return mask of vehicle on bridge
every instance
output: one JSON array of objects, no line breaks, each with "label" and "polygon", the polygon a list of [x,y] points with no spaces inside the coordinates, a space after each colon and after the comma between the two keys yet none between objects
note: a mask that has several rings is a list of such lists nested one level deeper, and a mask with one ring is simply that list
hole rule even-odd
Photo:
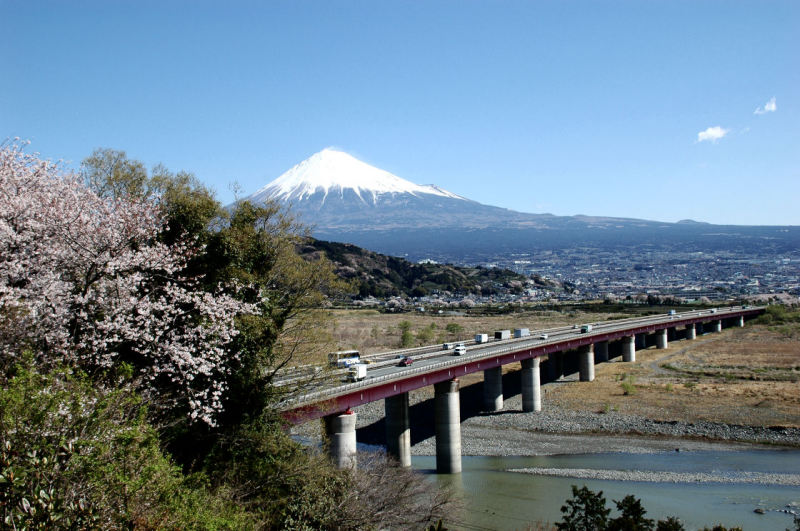
[{"label": "vehicle on bridge", "polygon": [[544,340],[548,339],[548,337],[549,337],[547,333],[543,333],[538,336],[539,339]]},{"label": "vehicle on bridge", "polygon": [[488,334],[477,334],[475,337],[475,343],[484,343],[488,342]]},{"label": "vehicle on bridge", "polygon": [[511,337],[511,331],[509,330],[499,330],[501,331],[496,331],[494,335],[495,340],[503,340],[510,339]]},{"label": "vehicle on bridge", "polygon": [[398,364],[399,367],[405,367],[409,366],[413,363],[413,359],[410,357],[405,357],[401,358],[399,363]]},{"label": "vehicle on bridge", "polygon": [[590,324],[586,324],[581,327],[581,333],[587,333],[592,331],[592,325]]},{"label": "vehicle on bridge", "polygon": [[468,352],[466,348],[463,344],[459,344],[461,345],[456,346],[454,350],[453,355],[458,355],[456,356],[464,355]]},{"label": "vehicle on bridge", "polygon": [[331,353],[328,356],[329,362],[332,367],[341,368],[347,368],[361,362],[360,353],[358,350],[347,350],[345,351],[339,351]]},{"label": "vehicle on bridge", "polygon": [[348,369],[348,378],[351,382],[355,382],[360,381],[366,378],[367,374],[367,364],[356,363],[358,364],[351,365]]}]

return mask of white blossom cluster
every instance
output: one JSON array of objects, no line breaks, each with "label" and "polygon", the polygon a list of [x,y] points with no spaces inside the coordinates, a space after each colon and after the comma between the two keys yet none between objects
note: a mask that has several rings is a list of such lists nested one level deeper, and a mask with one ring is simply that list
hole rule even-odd
[{"label": "white blossom cluster", "polygon": [[0,146],[0,356],[14,358],[26,347],[35,351],[43,362],[61,360],[92,369],[110,368],[122,361],[130,363],[141,377],[143,394],[154,398],[163,393],[187,407],[191,419],[213,425],[215,414],[221,411],[227,361],[236,355],[228,347],[236,333],[234,319],[237,314],[257,312],[255,308],[223,293],[207,293],[181,274],[195,249],[187,243],[168,247],[155,239],[165,223],[155,206],[130,198],[104,199],[85,186],[75,174],[63,174],[55,164],[26,153],[18,142]]}]

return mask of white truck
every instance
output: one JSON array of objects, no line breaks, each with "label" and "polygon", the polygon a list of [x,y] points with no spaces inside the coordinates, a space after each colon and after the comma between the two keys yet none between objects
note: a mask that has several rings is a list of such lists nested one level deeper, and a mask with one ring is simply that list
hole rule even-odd
[{"label": "white truck", "polygon": [[501,331],[496,331],[494,335],[495,340],[503,340],[510,339],[511,337],[511,331],[509,330],[499,330]]},{"label": "white truck", "polygon": [[475,343],[484,343],[488,342],[488,334],[477,334],[475,337]]},{"label": "white truck", "polygon": [[360,381],[366,378],[367,374],[367,365],[359,363],[352,365],[348,368],[348,378],[351,382],[355,382]]},{"label": "white truck", "polygon": [[587,333],[592,331],[592,325],[590,324],[586,324],[581,327],[581,333]]},{"label": "white truck", "polygon": [[514,330],[514,337],[517,338],[526,337],[530,336],[530,330],[527,328],[519,328]]}]

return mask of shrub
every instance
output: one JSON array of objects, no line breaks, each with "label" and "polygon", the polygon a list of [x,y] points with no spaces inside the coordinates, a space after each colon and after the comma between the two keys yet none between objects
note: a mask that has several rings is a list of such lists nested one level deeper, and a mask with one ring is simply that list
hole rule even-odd
[{"label": "shrub", "polygon": [[14,369],[0,390],[0,468],[0,504],[2,520],[6,525],[18,528],[52,528],[57,529],[92,528],[115,529],[136,527],[211,528],[247,526],[250,518],[223,495],[213,495],[193,478],[185,478],[161,451],[157,434],[147,423],[141,402],[128,384],[117,389],[94,387],[86,377],[59,367],[50,374],[41,374],[29,364]]},{"label": "shrub", "polygon": [[623,395],[628,396],[635,394],[636,390],[634,377],[631,375],[627,375],[624,381],[621,382],[620,386],[623,391]]}]

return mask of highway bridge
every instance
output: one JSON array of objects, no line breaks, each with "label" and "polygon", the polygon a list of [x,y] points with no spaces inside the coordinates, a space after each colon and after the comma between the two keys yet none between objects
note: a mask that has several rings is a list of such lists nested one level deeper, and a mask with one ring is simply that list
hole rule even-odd
[{"label": "highway bridge", "polygon": [[[434,386],[437,473],[457,473],[461,471],[461,451],[459,377],[479,371],[484,373],[483,393],[485,411],[498,411],[503,408],[502,365],[520,363],[523,412],[541,411],[541,369],[545,369],[550,380],[573,372],[576,364],[580,381],[593,381],[595,363],[607,362],[610,357],[620,356],[623,362],[634,363],[636,350],[652,346],[665,350],[672,340],[694,340],[698,334],[718,332],[725,326],[744,326],[745,320],[763,313],[764,307],[736,307],[663,314],[532,331],[530,336],[503,340],[491,340],[487,343],[464,342],[467,354],[455,356],[452,350],[443,350],[441,345],[396,351],[370,356],[366,379],[353,383],[330,382],[291,399],[282,405],[283,415],[293,424],[324,417],[331,456],[339,467],[355,466],[356,415],[351,408],[378,400],[385,400],[387,449],[403,466],[410,466],[409,391],[430,385]],[[411,366],[398,366],[398,357],[412,357]],[[287,375],[285,382],[304,377]]]}]

